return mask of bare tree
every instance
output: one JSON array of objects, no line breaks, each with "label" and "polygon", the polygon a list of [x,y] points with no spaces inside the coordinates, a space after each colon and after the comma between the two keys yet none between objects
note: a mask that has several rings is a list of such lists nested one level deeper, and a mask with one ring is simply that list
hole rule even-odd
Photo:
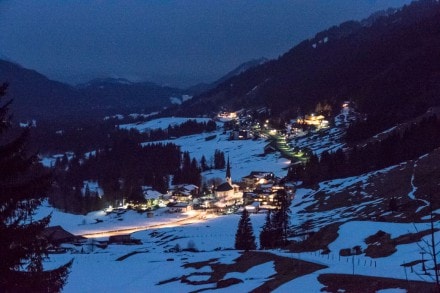
[{"label": "bare tree", "polygon": [[[430,225],[430,235],[429,239],[423,239],[422,237],[421,243],[417,243],[417,244],[421,251],[422,258],[422,268],[425,275],[430,276],[433,281],[435,282],[436,286],[436,292],[440,292],[439,274],[438,272],[440,268],[438,264],[438,256],[439,252],[437,248],[440,242],[436,242],[435,237],[435,232],[439,230],[435,228],[434,221],[435,223],[434,217],[432,199],[431,193],[430,192],[429,199]],[[432,276],[426,271],[426,267],[424,261],[425,261],[424,256],[426,254],[429,261],[430,259],[433,263],[434,276]]]}]

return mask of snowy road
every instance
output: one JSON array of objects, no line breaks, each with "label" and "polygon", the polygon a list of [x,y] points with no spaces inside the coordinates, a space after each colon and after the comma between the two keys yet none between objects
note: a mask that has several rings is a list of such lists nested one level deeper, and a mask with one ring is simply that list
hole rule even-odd
[{"label": "snowy road", "polygon": [[183,218],[184,219],[174,218],[175,219],[170,218],[166,221],[142,226],[134,225],[131,227],[126,227],[119,229],[115,229],[100,231],[93,231],[93,230],[81,232],[80,236],[87,238],[108,237],[117,235],[128,234],[141,231],[152,229],[173,227],[202,222],[206,220],[206,212],[198,211],[193,211],[193,215]]}]

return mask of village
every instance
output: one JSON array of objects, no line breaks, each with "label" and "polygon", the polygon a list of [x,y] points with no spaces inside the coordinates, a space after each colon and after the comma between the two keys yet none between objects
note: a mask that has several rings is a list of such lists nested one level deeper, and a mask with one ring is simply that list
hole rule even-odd
[{"label": "village", "polygon": [[[126,202],[121,200],[118,206],[110,206],[104,211],[110,213],[116,210],[127,209],[132,209],[142,211],[146,211],[148,217],[153,217],[153,211],[158,208],[167,208],[168,213],[185,213],[194,210],[203,210],[204,212],[223,215],[241,212],[244,207],[250,212],[256,213],[278,207],[278,200],[277,195],[283,190],[289,198],[293,199],[296,186],[292,183],[281,183],[281,178],[276,177],[271,171],[253,171],[238,182],[232,180],[230,163],[229,160],[226,169],[225,180],[217,186],[211,186],[203,192],[200,191],[200,187],[192,184],[184,184],[172,185],[166,195],[154,190],[149,186],[142,186],[145,203],[140,203]],[[95,182],[86,182],[89,192],[93,195],[100,196],[103,192]]]},{"label": "village", "polygon": [[[253,214],[263,213],[280,208],[280,202],[284,200],[293,201],[299,183],[290,181],[283,177],[277,176],[273,170],[266,169],[249,170],[245,176],[234,176],[234,161],[228,156],[224,169],[217,172],[218,177],[203,181],[202,186],[191,184],[170,184],[166,193],[162,193],[156,190],[151,186],[141,186],[144,201],[137,202],[129,201],[122,195],[120,199],[111,204],[102,211],[108,216],[113,215],[117,216],[129,210],[136,211],[146,219],[152,219],[165,213],[171,217],[185,217],[190,214],[198,217],[215,216],[224,216],[234,214],[241,214],[244,209]],[[281,129],[273,127],[269,119],[259,120],[254,118],[248,111],[242,110],[235,112],[220,112],[215,118],[223,128],[223,135],[230,141],[240,141],[245,144],[250,140],[266,141],[261,156],[272,155],[286,158],[286,169],[303,164],[307,161],[310,151],[305,148],[296,146],[297,140],[325,132],[330,129],[330,124],[324,115],[311,114],[298,117],[284,124]],[[81,192],[82,196],[103,198],[104,192],[96,181],[88,180],[83,182]],[[138,231],[139,227],[132,231],[130,229],[110,233],[109,243],[115,242],[133,244],[133,240],[130,236],[131,232]],[[51,228],[46,232],[54,237],[64,239],[70,243],[73,239],[79,240],[61,227]],[[341,113],[346,114],[353,111],[350,102],[345,102],[341,108]],[[335,117],[335,121],[347,119],[345,117]],[[209,135],[205,140],[212,140]],[[93,234],[87,237],[98,236]],[[259,111],[264,112],[266,108]]]},{"label": "village", "polygon": [[[278,208],[278,193],[293,199],[296,187],[295,182],[288,182],[284,179],[276,176],[272,170],[253,170],[248,174],[239,178],[234,178],[231,172],[235,165],[228,157],[223,179],[211,180],[208,185],[205,181],[201,187],[193,184],[184,184],[170,185],[166,193],[161,193],[155,190],[150,186],[142,186],[142,192],[145,202],[128,202],[123,196],[120,200],[104,209],[108,213],[122,209],[132,209],[147,213],[148,217],[153,217],[155,209],[166,208],[171,213],[183,213],[193,210],[202,210],[208,213],[223,215],[241,212],[244,208],[251,212],[256,213]],[[296,146],[293,140],[329,130],[330,124],[324,115],[314,113],[297,117],[285,123],[280,127],[275,128],[269,119],[255,119],[251,112],[243,109],[235,112],[221,111],[215,118],[222,126],[229,140],[242,140],[244,144],[248,140],[264,139],[267,143],[263,149],[264,155],[275,153],[291,161],[287,167],[305,163],[310,155],[310,150]],[[81,192],[93,196],[103,197],[103,192],[97,182],[85,181]],[[341,113],[353,112],[352,105],[348,101],[341,104]],[[317,110],[330,115],[331,110],[326,106],[317,105]],[[264,113],[267,109],[263,108],[253,112],[259,114]],[[205,137],[209,141],[216,135]]]}]

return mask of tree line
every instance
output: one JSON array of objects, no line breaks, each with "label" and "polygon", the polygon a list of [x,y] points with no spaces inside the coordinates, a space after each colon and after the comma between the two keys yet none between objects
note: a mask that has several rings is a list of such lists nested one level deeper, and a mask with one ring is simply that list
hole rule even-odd
[{"label": "tree line", "polygon": [[[165,129],[155,129],[145,132],[140,132],[136,129],[121,129],[116,126],[119,121],[112,119],[107,120],[87,119],[87,120],[71,122],[72,121],[61,121],[57,124],[52,121],[38,121],[36,127],[32,129],[30,141],[31,147],[43,153],[63,153],[67,151],[72,151],[80,153],[84,153],[91,150],[104,148],[112,144],[113,140],[124,139],[128,139],[135,140],[139,143],[173,138],[206,132],[211,132],[216,130],[216,123],[211,120],[207,122],[201,122],[191,119],[181,124],[175,125],[171,125]],[[19,132],[18,128],[15,132]]]},{"label": "tree line", "polygon": [[[55,183],[49,197],[50,203],[55,207],[70,213],[84,214],[90,211],[101,209],[109,205],[119,205],[125,202],[139,203],[144,201],[142,186],[149,186],[162,193],[167,193],[170,184],[192,184],[201,187],[201,172],[213,168],[224,168],[224,153],[216,149],[215,154],[220,162],[209,166],[203,155],[199,163],[195,158],[191,158],[189,152],[182,152],[179,146],[172,143],[157,143],[139,144],[136,140],[124,139],[118,139],[108,147],[85,155],[77,153],[70,158],[66,155],[56,160],[53,171]],[[104,194],[102,198],[97,196],[84,185],[85,180],[97,182]]]}]

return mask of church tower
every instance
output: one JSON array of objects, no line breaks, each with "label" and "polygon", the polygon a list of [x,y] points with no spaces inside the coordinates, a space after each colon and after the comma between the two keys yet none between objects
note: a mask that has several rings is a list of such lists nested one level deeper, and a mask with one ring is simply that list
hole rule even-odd
[{"label": "church tower", "polygon": [[228,157],[226,172],[226,182],[228,182],[232,187],[232,183],[231,172],[230,167],[229,156]]}]

